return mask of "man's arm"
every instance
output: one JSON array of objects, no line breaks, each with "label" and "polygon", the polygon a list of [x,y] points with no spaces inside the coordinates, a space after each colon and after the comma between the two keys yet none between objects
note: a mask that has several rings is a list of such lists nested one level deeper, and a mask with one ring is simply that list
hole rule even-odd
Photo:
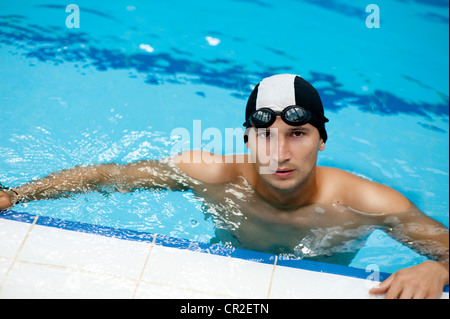
[{"label": "man's arm", "polygon": [[0,209],[5,209],[19,202],[24,202],[47,199],[65,197],[80,193],[85,193],[91,191],[104,191],[111,192],[115,191],[124,192],[128,192],[134,189],[147,188],[152,189],[157,188],[161,188],[173,190],[183,190],[189,188],[189,180],[183,177],[177,169],[175,165],[170,163],[169,158],[164,160],[142,161],[124,165],[112,164],[95,165],[86,167],[77,167],[53,173],[43,178],[28,183],[16,188],[9,190],[0,191]]},{"label": "man's arm", "polygon": [[445,226],[421,212],[417,207],[411,204],[409,209],[399,213],[391,214],[383,221],[389,228],[387,233],[396,240],[410,247],[419,253],[433,260],[424,262],[414,267],[402,269],[391,276],[378,287],[371,290],[371,294],[381,294],[386,293],[386,298],[394,298],[415,299],[431,298],[435,299],[441,296],[443,286],[449,283],[449,231]]},{"label": "man's arm", "polygon": [[384,185],[368,181],[358,177],[353,176],[348,178],[347,187],[353,190],[347,200],[353,208],[368,213],[378,220],[379,224],[386,227],[388,234],[398,241],[412,248],[421,254],[435,260],[423,262],[419,265],[401,270],[391,276],[378,287],[371,290],[372,294],[386,294],[386,298],[437,298],[441,297],[443,286],[449,283],[449,230],[442,224],[426,215],[422,212],[402,194]]},{"label": "man's arm", "polygon": [[158,188],[172,190],[186,190],[201,182],[210,183],[223,183],[231,180],[239,173],[237,162],[244,160],[235,156],[230,157],[198,151],[188,151],[171,158],[167,158],[162,160],[140,161],[125,165],[111,164],[96,165],[85,167],[78,167],[53,173],[48,176],[10,190],[0,191],[0,210],[8,208],[19,202],[23,202],[71,196],[75,194],[92,191],[121,192],[128,192],[134,189],[154,189]]}]

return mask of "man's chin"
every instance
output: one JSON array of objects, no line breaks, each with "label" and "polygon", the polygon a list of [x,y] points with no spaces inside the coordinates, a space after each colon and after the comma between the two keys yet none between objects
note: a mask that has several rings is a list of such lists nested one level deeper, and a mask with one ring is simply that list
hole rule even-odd
[{"label": "man's chin", "polygon": [[271,177],[265,178],[265,179],[268,184],[274,189],[278,191],[283,193],[287,193],[292,191],[296,189],[299,183],[294,179],[293,178],[285,179],[281,179],[274,175],[269,176]]}]

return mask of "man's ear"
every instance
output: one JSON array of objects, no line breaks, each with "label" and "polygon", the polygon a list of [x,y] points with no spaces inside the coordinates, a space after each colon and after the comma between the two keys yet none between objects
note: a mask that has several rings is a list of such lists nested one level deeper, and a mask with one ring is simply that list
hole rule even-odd
[{"label": "man's ear", "polygon": [[248,149],[249,148],[248,145],[249,136],[248,136],[250,129],[251,128],[247,128],[244,133],[244,139],[245,147]]},{"label": "man's ear", "polygon": [[325,143],[322,138],[321,140],[320,138],[320,142],[319,151],[323,151],[325,148]]}]

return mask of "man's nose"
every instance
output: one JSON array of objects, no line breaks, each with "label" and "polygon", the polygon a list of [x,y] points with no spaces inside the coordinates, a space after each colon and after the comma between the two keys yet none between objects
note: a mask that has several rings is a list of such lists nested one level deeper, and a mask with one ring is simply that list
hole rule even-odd
[{"label": "man's nose", "polygon": [[289,161],[291,156],[289,145],[287,142],[286,137],[281,134],[278,136],[277,143],[278,143],[277,148],[278,153],[277,155],[277,159],[278,163],[283,163]]}]

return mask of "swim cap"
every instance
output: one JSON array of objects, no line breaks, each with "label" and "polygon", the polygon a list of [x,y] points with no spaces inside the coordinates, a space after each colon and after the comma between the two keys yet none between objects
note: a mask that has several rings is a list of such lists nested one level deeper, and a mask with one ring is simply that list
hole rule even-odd
[{"label": "swim cap", "polygon": [[277,112],[281,112],[287,107],[293,105],[300,106],[307,110],[311,113],[312,117],[309,123],[317,128],[323,141],[326,142],[327,138],[327,134],[325,128],[325,123],[329,121],[324,115],[324,109],[319,95],[316,89],[309,83],[300,76],[291,74],[279,74],[263,79],[253,90],[249,97],[246,108],[246,121],[243,126],[250,127],[249,120],[250,116],[256,111],[262,108],[269,108]]}]

